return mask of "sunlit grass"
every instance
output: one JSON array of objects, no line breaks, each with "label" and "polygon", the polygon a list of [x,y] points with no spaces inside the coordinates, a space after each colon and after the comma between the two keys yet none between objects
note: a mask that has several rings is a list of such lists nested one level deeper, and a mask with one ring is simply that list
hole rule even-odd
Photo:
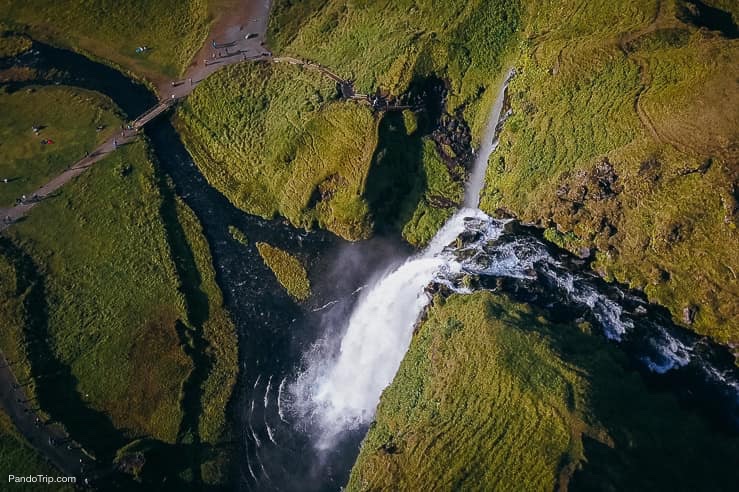
[{"label": "sunlit grass", "polygon": [[[723,341],[738,340],[734,322],[739,316],[736,281],[737,261],[736,198],[731,191],[735,181],[736,143],[739,138],[739,117],[734,109],[739,101],[736,77],[739,43],[684,23],[676,19],[674,2],[663,2],[657,19],[657,3],[636,1],[627,3],[589,2],[566,8],[559,2],[547,2],[528,9],[517,67],[520,71],[509,87],[514,114],[503,129],[499,150],[492,156],[481,204],[485,210],[507,209],[524,219],[571,234],[567,243],[575,252],[584,247],[597,247],[600,252],[595,267],[607,276],[646,290],[652,300],[668,307],[678,321],[686,307],[698,308],[693,328]],[[587,177],[606,158],[618,176],[610,197],[598,196],[598,185]],[[710,159],[710,166],[704,171],[684,174],[703,166]]]},{"label": "sunlit grass", "polygon": [[[109,99],[91,91],[61,86],[28,87],[11,94],[0,89],[0,149],[2,155],[0,162],[0,206],[8,206],[24,194],[28,195],[90,152],[101,142],[119,129],[121,120],[119,111]],[[41,128],[37,136],[31,128],[35,126]],[[52,140],[51,144],[43,145],[43,140]],[[98,126],[104,127],[101,131],[95,131]],[[5,184],[2,179],[9,179]]]},{"label": "sunlit grass", "polygon": [[311,294],[311,286],[305,268],[299,260],[285,251],[263,242],[258,242],[256,245],[260,255],[270,269],[275,275],[278,281],[286,290],[291,296],[300,301],[306,300]]},{"label": "sunlit grass", "polygon": [[648,392],[639,376],[630,371],[620,352],[603,339],[584,333],[578,326],[548,322],[545,313],[511,301],[503,295],[481,292],[468,296],[455,295],[445,300],[437,297],[417,332],[392,384],[383,392],[376,415],[353,470],[346,490],[412,490],[421,482],[426,490],[550,490],[570,487],[575,490],[640,490],[652,488],[657,476],[659,487],[721,490],[736,482],[737,472],[732,466],[723,466],[721,456],[738,456],[739,440],[710,430],[699,418],[680,408],[672,397]]}]

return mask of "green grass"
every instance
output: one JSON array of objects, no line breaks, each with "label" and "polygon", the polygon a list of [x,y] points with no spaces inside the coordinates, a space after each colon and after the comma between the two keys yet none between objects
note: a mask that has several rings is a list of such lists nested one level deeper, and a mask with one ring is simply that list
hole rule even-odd
[{"label": "green grass", "polygon": [[[524,29],[517,66],[520,73],[509,86],[514,114],[502,131],[500,148],[492,158],[481,206],[489,212],[501,207],[526,220],[569,234],[569,248],[596,247],[600,251],[595,267],[605,275],[646,291],[651,300],[669,308],[678,321],[685,307],[698,307],[693,329],[724,342],[739,340],[734,324],[738,316],[736,273],[739,267],[736,255],[736,197],[731,193],[736,179],[736,149],[732,147],[739,138],[739,118],[733,109],[738,103],[736,77],[739,44],[676,20],[674,2],[664,1],[658,18],[656,2],[603,3],[591,2],[561,11],[561,2],[547,2],[530,8],[523,21]],[[609,197],[602,194],[596,167],[607,158],[617,176]],[[685,173],[699,168],[710,159],[711,166],[703,172]]]},{"label": "green grass", "polygon": [[[30,476],[42,475],[52,477],[59,477],[63,475],[48,463],[44,462],[36,452],[18,432],[7,414],[0,409],[0,474],[2,483],[7,483],[8,475],[23,476]],[[17,488],[34,492],[53,489],[65,492],[70,492],[74,490],[73,486],[65,484],[28,483],[18,484],[13,483],[13,485],[5,485],[5,489]]]},{"label": "green grass", "polygon": [[303,301],[309,298],[311,294],[311,288],[307,273],[305,268],[299,260],[285,251],[263,242],[258,242],[256,245],[260,255],[267,265],[275,275],[280,284],[284,287],[291,296],[300,301]]},{"label": "green grass", "polygon": [[20,35],[15,35],[10,33],[4,32],[3,25],[0,23],[0,59],[8,57],[13,57],[21,54],[27,51],[31,48],[32,44],[31,40],[28,37]]},{"label": "green grass", "polygon": [[229,465],[233,450],[223,444],[231,439],[227,411],[238,376],[238,341],[233,323],[223,304],[223,296],[216,282],[216,276],[208,245],[199,222],[192,211],[178,199],[176,208],[178,221],[182,226],[189,250],[193,257],[194,268],[190,267],[191,277],[186,278],[181,274],[181,282],[192,288],[195,284],[207,299],[207,304],[201,313],[189,316],[189,320],[196,332],[193,339],[201,342],[193,345],[196,352],[192,355],[200,369],[199,375],[199,399],[194,416],[197,420],[197,429],[199,440],[207,445],[208,452],[202,453],[198,459],[203,481],[207,484],[223,484],[229,479]]},{"label": "green grass", "polygon": [[0,245],[1,292],[0,319],[7,328],[0,337],[0,349],[18,362],[19,377],[33,376],[33,384],[26,389],[37,395],[42,409],[63,423],[72,436],[103,459],[111,458],[117,448],[136,438],[145,438],[152,443],[152,459],[158,464],[146,474],[160,476],[200,468],[199,473],[189,475],[210,484],[224,483],[228,476],[230,431],[226,414],[238,371],[236,334],[217,285],[209,248],[195,215],[174,194],[170,183],[156,172],[145,143],[136,142],[123,147],[41,204],[23,221],[8,230]]},{"label": "green grass", "polygon": [[[12,240],[34,260],[45,283],[45,306],[36,306],[37,311],[46,310],[46,323],[53,354],[69,369],[76,382],[74,388],[59,388],[59,391],[76,391],[84,405],[106,414],[117,428],[130,430],[131,435],[150,435],[166,442],[174,442],[182,415],[179,403],[181,384],[191,368],[191,363],[181,349],[175,321],[185,318],[185,301],[177,289],[179,283],[159,214],[161,200],[145,145],[136,143],[124,147],[79,179],[63,188],[60,195],[39,205],[27,219],[10,230]],[[131,166],[131,173],[124,177],[114,170],[124,163]],[[65,415],[64,422],[73,417]]]},{"label": "green grass", "polygon": [[[450,213],[450,202],[456,201],[456,190],[439,205],[424,187],[426,181],[449,175],[439,170],[418,136],[408,111],[403,126],[408,126],[409,149],[402,149],[403,139],[387,128],[396,124],[384,121],[384,129],[377,129],[379,122],[365,107],[332,101],[335,96],[334,83],[314,73],[290,66],[236,66],[218,73],[199,86],[177,115],[187,146],[210,182],[224,192],[235,205],[249,212],[266,217],[282,214],[298,227],[323,227],[353,241],[370,235],[374,227],[389,225],[400,230],[412,218],[405,237],[417,246],[423,244]],[[379,87],[396,95],[407,90],[412,81],[435,75],[446,78],[451,85],[450,112],[463,107],[468,118],[477,122],[476,112],[486,90],[496,84],[503,57],[518,24],[518,8],[501,2],[455,2],[440,9],[431,2],[348,2],[337,0],[326,3],[275,1],[270,23],[270,43],[276,52],[314,60],[347,77],[355,78],[358,92],[372,92]],[[418,175],[372,185],[370,169],[382,160],[382,152],[390,153],[385,167],[412,168]],[[385,212],[393,207],[379,203],[377,190],[403,188],[415,192],[392,218]],[[409,164],[397,160],[411,153],[413,161]]]},{"label": "green grass", "polygon": [[542,313],[498,295],[482,292],[473,295],[436,298],[425,320],[419,328],[392,384],[384,391],[376,415],[351,474],[347,490],[412,490],[421,482],[426,490],[545,490],[560,489],[607,490],[690,489],[730,490],[737,481],[737,472],[725,457],[739,457],[739,440],[716,433],[695,416],[681,409],[669,395],[649,393],[638,376],[629,371],[621,353],[602,339],[584,333],[580,327],[549,322]]},{"label": "green grass", "polygon": [[[9,183],[0,182],[0,206],[9,206],[23,194],[28,195],[83,157],[120,127],[121,114],[109,99],[91,91],[61,86],[31,87],[10,93],[0,89],[0,150],[3,156],[0,162],[0,180],[7,178]],[[33,125],[43,127],[37,136],[32,130]],[[41,140],[52,140],[54,144],[42,145]],[[101,132],[95,131],[98,125],[105,126]]]},{"label": "green grass", "polygon": [[209,182],[224,192],[236,206],[265,218],[280,213],[297,226],[309,228],[318,225],[349,239],[357,239],[368,236],[367,207],[361,197],[372,151],[376,142],[376,124],[369,110],[361,106],[331,101],[335,92],[334,84],[316,73],[285,65],[244,64],[231,67],[215,74],[200,85],[178,112],[179,127],[186,143]]},{"label": "green grass", "polygon": [[[394,94],[402,93],[414,78],[434,74],[449,80],[451,87],[450,110],[463,104],[476,102],[480,93],[491,87],[502,68],[501,58],[519,25],[519,3],[493,0],[451,1],[441,5],[430,0],[372,1],[333,0],[326,2],[293,2],[289,0],[277,0],[270,21],[269,39],[274,50],[314,60],[346,76],[354,76],[359,92],[372,93],[378,86]],[[469,108],[471,122],[475,108]]]},{"label": "green grass", "polygon": [[233,225],[229,225],[228,229],[231,236],[234,240],[243,245],[248,245],[248,238],[240,229]]},{"label": "green grass", "polygon": [[[182,73],[205,40],[209,19],[207,0],[161,0],[153,2],[142,0],[71,0],[62,2],[51,0],[0,0],[0,20],[20,31],[25,31],[35,37],[80,50],[111,62],[152,80],[176,77]],[[149,46],[150,50],[142,54],[134,53],[138,46]]]}]

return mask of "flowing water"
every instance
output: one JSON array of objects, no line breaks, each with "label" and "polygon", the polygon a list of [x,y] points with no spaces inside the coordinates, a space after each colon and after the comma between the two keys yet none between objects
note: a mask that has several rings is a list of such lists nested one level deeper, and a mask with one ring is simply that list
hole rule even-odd
[{"label": "flowing water", "polygon": [[[453,216],[425,250],[412,256],[394,240],[381,238],[349,245],[324,232],[302,233],[280,221],[266,221],[239,211],[205,181],[168,121],[163,120],[146,130],[163,171],[175,184],[176,192],[198,216],[211,249],[219,285],[239,333],[240,377],[233,408],[234,426],[241,441],[237,482],[242,490],[337,490],[344,485],[383,389],[390,384],[411,341],[413,329],[429,301],[428,286],[464,294],[472,291],[462,279],[472,274],[477,280],[473,289],[499,289],[502,282],[512,297],[554,312],[561,311],[588,319],[626,352],[648,380],[689,400],[713,421],[720,421],[735,429],[739,420],[739,376],[728,351],[671,323],[669,315],[647,303],[641,294],[605,282],[583,269],[581,261],[547,244],[536,230],[489,217],[476,208],[489,157],[496,145],[495,131],[502,114],[504,89],[500,89],[468,183],[464,208]],[[25,63],[54,68],[60,81],[106,93],[132,118],[145,110],[155,99],[145,88],[113,70],[66,51],[38,45],[42,49]],[[252,246],[244,247],[229,236],[228,225],[238,226],[254,242],[264,240],[307,258],[316,296],[308,306],[298,306],[280,289]]]},{"label": "flowing water", "polygon": [[463,295],[473,291],[461,281],[471,275],[479,279],[477,288],[500,288],[496,279],[506,279],[512,289],[512,297],[538,305],[550,311],[578,312],[600,329],[602,334],[625,348],[636,365],[649,374],[671,374],[658,383],[684,395],[686,386],[696,394],[705,395],[720,406],[719,419],[730,428],[739,429],[739,375],[727,351],[673,324],[665,314],[647,303],[641,295],[604,282],[591,273],[584,272],[577,259],[546,244],[536,232],[509,221],[495,220],[477,209],[489,157],[497,145],[496,131],[500,118],[510,72],[497,97],[466,189],[465,206],[450,219],[425,250],[379,278],[357,303],[347,322],[337,354],[319,350],[309,355],[307,370],[301,374],[293,388],[302,419],[310,421],[316,433],[314,440],[318,449],[329,449],[341,442],[342,433],[367,427],[372,420],[382,391],[390,384],[408,348],[418,319],[430,301],[427,289],[432,283]]}]

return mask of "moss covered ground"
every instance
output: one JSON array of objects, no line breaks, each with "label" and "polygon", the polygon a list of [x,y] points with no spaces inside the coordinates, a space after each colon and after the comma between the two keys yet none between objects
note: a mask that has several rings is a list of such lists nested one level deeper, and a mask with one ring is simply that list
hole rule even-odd
[{"label": "moss covered ground", "polygon": [[739,457],[739,441],[708,429],[703,420],[683,410],[671,396],[648,391],[638,375],[629,370],[623,355],[603,340],[585,333],[580,326],[550,322],[541,311],[510,301],[503,295],[481,292],[467,296],[437,297],[416,334],[392,384],[383,393],[376,415],[353,470],[346,490],[414,490],[422,483],[424,490],[547,490],[567,488],[574,490],[732,490],[739,476],[731,463]]},{"label": "moss covered ground", "polygon": [[[16,31],[26,32],[37,38],[85,52],[118,65],[141,76],[154,80],[164,77],[173,78],[181,74],[204,41],[207,33],[209,19],[208,2],[204,0],[161,0],[153,2],[144,0],[74,0],[66,1],[42,0],[1,0],[0,5],[0,20]],[[136,53],[136,48],[145,46],[150,48],[142,53]]]},{"label": "moss covered ground", "polygon": [[[227,477],[224,441],[228,436],[226,409],[238,371],[234,328],[223,306],[207,244],[194,214],[176,198],[166,179],[158,175],[144,142],[135,142],[123,147],[40,205],[23,221],[9,229],[2,243],[3,290],[8,293],[0,310],[4,326],[14,328],[3,332],[2,351],[19,361],[19,376],[32,375],[34,384],[28,389],[37,395],[42,410],[63,423],[72,436],[102,459],[110,459],[117,448],[132,440],[143,436],[165,446],[185,446],[193,451],[178,451],[175,466],[202,468],[195,476],[206,482],[221,482]],[[167,474],[173,471],[163,466],[154,473]]]},{"label": "moss covered ground", "polygon": [[[0,151],[2,155],[0,162],[0,206],[11,206],[17,198],[25,194],[29,196],[32,192],[81,158],[119,129],[121,117],[115,105],[108,99],[94,92],[63,86],[32,86],[10,93],[0,87]],[[39,128],[38,134],[32,130],[34,126]],[[50,140],[54,143],[42,144]]]},{"label": "moss covered ground", "polygon": [[0,59],[5,58],[14,57],[26,52],[31,48],[32,44],[31,40],[27,36],[13,34],[9,32],[3,32],[5,26],[0,22]]},{"label": "moss covered ground", "polygon": [[503,129],[499,150],[492,156],[482,203],[485,211],[505,210],[546,227],[556,228],[570,249],[598,248],[596,267],[602,274],[646,291],[652,301],[667,306],[681,323],[685,308],[696,310],[693,328],[724,342],[739,340],[735,325],[739,315],[736,251],[739,241],[736,231],[739,122],[739,86],[736,79],[739,40],[718,31],[699,28],[684,16],[685,2],[664,1],[588,2],[563,12],[560,2],[546,2],[527,11],[517,65],[519,73],[510,86],[513,114]]},{"label": "moss covered ground", "polygon": [[226,194],[233,203],[246,211],[265,217],[271,217],[278,213],[286,217],[296,226],[307,227],[318,225],[349,239],[365,238],[371,229],[367,219],[367,206],[361,196],[377,137],[376,122],[368,108],[334,101],[335,85],[317,72],[304,70],[288,64],[244,64],[230,67],[214,75],[199,85],[178,113],[179,125],[186,143],[208,180]]},{"label": "moss covered ground", "polygon": [[278,281],[292,297],[300,301],[308,299],[311,294],[311,285],[305,268],[298,258],[283,250],[263,242],[258,242],[256,245],[260,255],[266,264],[275,275]]}]

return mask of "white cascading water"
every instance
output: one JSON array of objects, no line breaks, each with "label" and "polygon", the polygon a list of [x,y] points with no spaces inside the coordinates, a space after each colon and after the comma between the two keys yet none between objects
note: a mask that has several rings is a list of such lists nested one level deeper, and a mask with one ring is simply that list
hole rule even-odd
[{"label": "white cascading water", "polygon": [[[472,292],[458,282],[464,274],[525,279],[536,278],[535,265],[541,278],[546,279],[574,305],[588,309],[600,325],[606,338],[619,342],[634,326],[631,316],[625,313],[621,305],[597,289],[588,277],[567,271],[549,252],[543,243],[528,236],[521,237],[512,242],[497,243],[502,236],[505,221],[493,220],[477,208],[489,157],[497,145],[496,130],[510,73],[493,106],[481,147],[477,154],[465,196],[465,206],[446,222],[425,250],[381,278],[360,298],[349,320],[336,358],[326,361],[324,349],[312,359],[308,370],[299,377],[293,390],[298,405],[311,416],[320,429],[320,436],[315,443],[318,448],[331,449],[340,433],[370,423],[382,392],[392,381],[411,342],[414,326],[431,299],[424,289],[431,283],[443,284],[459,294]],[[652,349],[642,360],[652,372],[662,373],[687,365],[696,357],[695,342],[686,343],[673,336],[663,327],[656,324],[650,342]],[[732,373],[719,371],[708,363],[700,363],[708,377],[726,386],[739,402],[739,382]],[[447,247],[465,231],[475,233],[472,240],[457,248]]]},{"label": "white cascading water", "polygon": [[318,443],[318,447],[330,447],[336,435],[345,430],[370,422],[382,392],[392,381],[409,346],[415,324],[430,300],[424,290],[436,277],[440,271],[449,272],[462,266],[443,251],[445,247],[464,232],[466,217],[488,217],[477,208],[489,157],[496,147],[495,132],[502,108],[505,92],[511,72],[500,89],[490,115],[465,193],[465,207],[448,220],[423,252],[409,259],[402,265],[382,278],[360,299],[351,316],[336,360],[327,368],[309,368],[310,399],[323,434]]}]

